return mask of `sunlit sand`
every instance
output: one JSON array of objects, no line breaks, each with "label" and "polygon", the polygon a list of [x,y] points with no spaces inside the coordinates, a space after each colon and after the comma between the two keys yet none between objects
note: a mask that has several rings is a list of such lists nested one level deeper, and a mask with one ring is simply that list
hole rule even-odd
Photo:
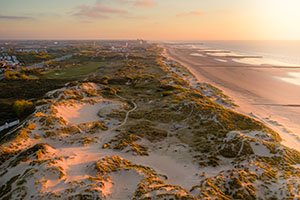
[{"label": "sunlit sand", "polygon": [[286,82],[296,85],[300,86],[300,72],[289,72],[287,75],[287,77],[276,77],[279,79]]}]

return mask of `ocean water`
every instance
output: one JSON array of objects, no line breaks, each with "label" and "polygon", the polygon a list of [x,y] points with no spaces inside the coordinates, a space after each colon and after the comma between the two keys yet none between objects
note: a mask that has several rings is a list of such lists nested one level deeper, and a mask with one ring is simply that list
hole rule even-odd
[{"label": "ocean water", "polygon": [[289,71],[288,76],[282,77],[277,77],[281,80],[295,85],[300,86],[300,72],[290,72]]},{"label": "ocean water", "polygon": [[[230,55],[234,54],[252,56],[261,56],[261,59],[240,59],[234,60],[237,62],[253,64],[266,64],[296,66],[300,66],[300,40],[298,41],[197,41],[194,46],[189,41],[191,48],[200,49],[217,50],[215,51],[222,50],[226,50],[231,51]],[[199,43],[203,43],[200,46]]]}]

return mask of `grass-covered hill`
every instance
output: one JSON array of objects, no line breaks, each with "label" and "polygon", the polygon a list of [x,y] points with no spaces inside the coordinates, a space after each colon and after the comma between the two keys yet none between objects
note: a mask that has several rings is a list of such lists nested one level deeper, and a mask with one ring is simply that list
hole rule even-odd
[{"label": "grass-covered hill", "polygon": [[[72,82],[63,88],[49,92],[44,98],[37,103],[36,112],[20,129],[1,140],[0,155],[0,199],[151,199],[288,199],[299,198],[300,181],[300,171],[296,166],[300,161],[300,153],[282,146],[280,136],[262,123],[224,107],[220,99],[225,98],[218,89],[214,95],[207,95],[200,82],[199,87],[192,87],[185,77],[189,75],[181,66],[161,56],[161,49],[154,45],[145,45],[138,49],[131,49],[113,63],[99,67],[97,71],[84,80]],[[102,54],[98,53],[96,58],[103,60]]]}]

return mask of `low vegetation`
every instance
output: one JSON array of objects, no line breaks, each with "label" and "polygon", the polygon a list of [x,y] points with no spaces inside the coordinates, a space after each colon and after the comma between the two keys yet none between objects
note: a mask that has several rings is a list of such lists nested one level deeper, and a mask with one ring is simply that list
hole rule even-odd
[{"label": "low vegetation", "polygon": [[61,68],[63,69],[55,69],[48,71],[44,72],[44,74],[42,77],[42,78],[49,79],[63,79],[72,80],[81,79],[86,76],[97,71],[97,69],[106,64],[105,62],[88,62],[86,63],[76,64],[72,66],[66,67]]},{"label": "low vegetation", "polygon": [[21,118],[28,115],[34,111],[34,106],[32,102],[27,100],[18,100],[14,102],[13,108],[16,114],[19,118]]},{"label": "low vegetation", "polygon": [[[36,87],[36,91],[19,91],[26,101],[19,101],[17,107],[18,113],[24,112],[25,108],[31,105],[28,101],[29,97],[41,98],[42,94],[51,89],[63,88],[49,93],[39,103],[39,110],[20,129],[4,138],[0,150],[0,181],[0,193],[10,200],[14,193],[27,198],[27,186],[31,184],[36,186],[30,192],[32,198],[73,199],[104,199],[116,192],[122,192],[131,199],[268,199],[286,199],[299,198],[299,186],[300,170],[293,165],[300,163],[300,153],[280,145],[281,139],[277,133],[256,120],[235,112],[222,105],[234,105],[217,89],[205,84],[192,87],[188,81],[189,73],[179,65],[167,65],[167,59],[161,56],[161,49],[154,44],[130,48],[127,53],[113,52],[109,49],[98,52],[91,47],[87,47],[71,59],[81,59],[75,66],[69,65],[51,72],[43,71],[44,75],[38,80],[24,82],[23,89],[37,83],[41,86],[47,85],[45,91]],[[95,105],[100,103],[99,110],[92,113],[91,108],[83,112],[83,105]],[[72,120],[80,116],[91,117],[89,122]],[[64,109],[67,104],[70,108],[70,113],[60,113],[58,108]],[[5,98],[6,93],[0,91],[0,98]],[[54,144],[52,148],[43,142]],[[81,63],[90,63],[86,68]],[[17,173],[13,176],[8,171]]]}]

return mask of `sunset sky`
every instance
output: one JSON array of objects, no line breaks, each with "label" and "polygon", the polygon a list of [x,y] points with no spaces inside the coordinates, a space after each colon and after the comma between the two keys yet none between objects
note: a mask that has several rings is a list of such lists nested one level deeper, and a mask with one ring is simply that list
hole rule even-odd
[{"label": "sunset sky", "polygon": [[300,28],[299,24],[300,18],[300,0],[50,0],[0,0],[0,39],[132,39],[141,38],[151,40],[245,40],[300,40]]}]

